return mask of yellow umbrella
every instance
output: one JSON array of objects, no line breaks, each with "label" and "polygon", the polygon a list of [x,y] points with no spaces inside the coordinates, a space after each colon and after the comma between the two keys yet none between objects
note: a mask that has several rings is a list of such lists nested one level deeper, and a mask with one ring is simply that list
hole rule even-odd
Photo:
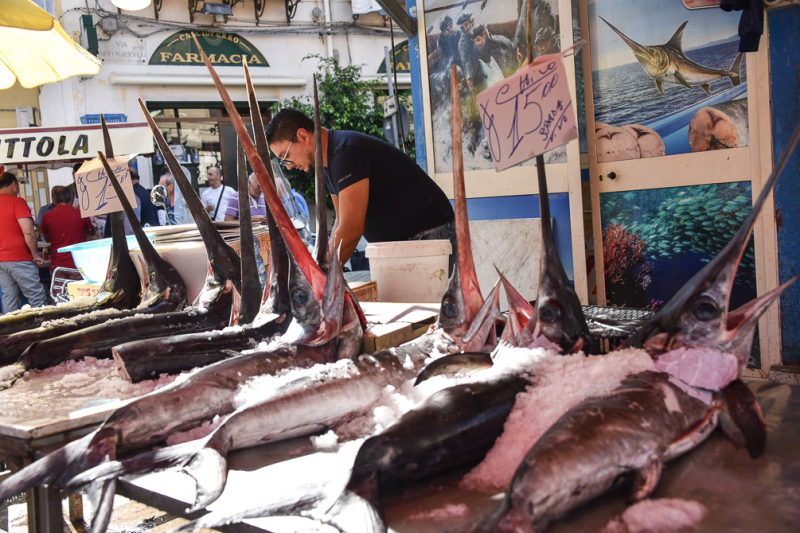
[{"label": "yellow umbrella", "polygon": [[11,88],[17,79],[22,87],[30,88],[49,83],[57,82],[76,75],[90,75],[98,73],[101,65],[100,61],[72,40],[57,21],[48,13],[29,0],[0,0],[0,90]]}]

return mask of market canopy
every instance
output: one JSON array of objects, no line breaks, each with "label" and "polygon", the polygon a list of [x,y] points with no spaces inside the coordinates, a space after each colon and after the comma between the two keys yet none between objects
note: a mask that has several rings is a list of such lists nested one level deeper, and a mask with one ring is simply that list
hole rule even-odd
[{"label": "market canopy", "polygon": [[101,65],[100,61],[74,41],[51,15],[29,0],[0,0],[0,90],[12,87],[17,80],[22,87],[29,88],[60,81],[73,76],[98,74]]}]

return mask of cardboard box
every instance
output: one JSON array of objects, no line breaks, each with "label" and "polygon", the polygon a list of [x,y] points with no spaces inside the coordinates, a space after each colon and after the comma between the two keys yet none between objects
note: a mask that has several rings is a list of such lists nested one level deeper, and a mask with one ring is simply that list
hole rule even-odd
[{"label": "cardboard box", "polygon": [[368,327],[363,337],[362,352],[370,354],[383,349],[398,346],[422,335],[434,324],[438,317],[439,304],[421,303],[363,302],[361,306],[368,321]]},{"label": "cardboard box", "polygon": [[353,292],[356,298],[360,302],[377,302],[378,300],[377,281],[370,281],[366,282],[347,282]]}]

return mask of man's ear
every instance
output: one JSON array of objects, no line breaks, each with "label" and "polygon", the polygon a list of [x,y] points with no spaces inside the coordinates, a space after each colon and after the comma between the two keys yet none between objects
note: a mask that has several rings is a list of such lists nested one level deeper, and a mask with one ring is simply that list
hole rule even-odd
[{"label": "man's ear", "polygon": [[300,142],[304,144],[308,144],[313,141],[313,133],[303,128],[298,128],[296,136]]}]

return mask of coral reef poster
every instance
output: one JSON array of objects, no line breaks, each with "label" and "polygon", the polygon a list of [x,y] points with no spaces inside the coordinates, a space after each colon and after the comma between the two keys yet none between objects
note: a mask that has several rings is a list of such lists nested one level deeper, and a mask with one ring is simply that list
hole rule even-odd
[{"label": "coral reef poster", "polygon": [[[684,187],[605,193],[600,194],[606,293],[607,301],[613,305],[640,308],[657,308],[672,297],[678,289],[723,249],[731,239],[751,210],[751,187],[749,181]],[[731,307],[736,308],[756,297],[754,251],[752,238],[740,264],[735,281]]]},{"label": "coral reef poster", "polygon": [[749,139],[746,66],[744,56],[738,52],[738,33],[739,13],[726,13],[719,9],[688,9],[681,0],[597,0],[589,2],[589,19],[592,50],[594,105],[598,162],[614,161],[749,146]]},{"label": "coral reef poster", "polygon": [[[486,137],[479,117],[475,98],[478,93],[516,72],[527,61],[527,47],[526,0],[495,0],[490,4],[485,0],[424,0],[427,48],[435,173],[452,172],[452,137],[450,73],[453,64],[458,68],[460,84],[460,102],[463,125],[463,153],[465,170],[481,170],[494,168]],[[534,57],[560,51],[558,0],[532,0],[531,21]],[[545,154],[545,162],[566,162],[566,149],[559,147]],[[533,159],[523,164],[534,165]]]}]

